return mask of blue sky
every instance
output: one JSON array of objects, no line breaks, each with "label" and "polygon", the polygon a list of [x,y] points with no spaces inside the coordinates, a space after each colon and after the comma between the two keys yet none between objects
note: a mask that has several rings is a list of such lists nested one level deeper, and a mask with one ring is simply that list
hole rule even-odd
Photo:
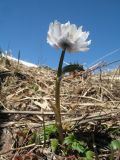
[{"label": "blue sky", "polygon": [[[18,51],[21,50],[21,59],[34,63],[38,63],[47,65],[51,67],[56,68],[58,64],[59,57],[62,50],[57,50],[53,48],[48,44],[46,42],[47,33],[50,22],[57,20],[63,23],[67,22],[68,20],[78,26],[82,25],[84,31],[90,31],[90,35],[89,37],[92,41],[89,51],[81,53],[71,54],[66,53],[65,60],[67,62],[77,62],[82,64],[85,63],[88,67],[95,62],[95,61],[104,56],[108,53],[120,47],[120,22],[119,18],[120,14],[120,0],[0,0],[0,47],[4,50],[11,49],[14,57],[17,57]],[[115,60],[120,59],[120,51],[110,56],[105,58],[106,61],[111,61]]]}]

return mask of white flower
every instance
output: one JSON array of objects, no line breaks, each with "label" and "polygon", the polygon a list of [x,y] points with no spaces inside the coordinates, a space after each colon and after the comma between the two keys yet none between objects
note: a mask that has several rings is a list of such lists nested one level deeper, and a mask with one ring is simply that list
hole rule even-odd
[{"label": "white flower", "polygon": [[89,45],[91,44],[91,40],[87,41],[86,41],[89,35],[89,32],[84,32],[82,31],[82,27],[81,25],[78,29],[75,24],[70,24],[69,20],[67,23],[63,24],[62,24],[57,21],[53,22],[55,23],[50,23],[49,28],[47,39],[47,42],[52,46],[56,48],[62,48],[64,51],[65,49],[69,52],[73,52],[86,51],[89,49],[88,46]]}]

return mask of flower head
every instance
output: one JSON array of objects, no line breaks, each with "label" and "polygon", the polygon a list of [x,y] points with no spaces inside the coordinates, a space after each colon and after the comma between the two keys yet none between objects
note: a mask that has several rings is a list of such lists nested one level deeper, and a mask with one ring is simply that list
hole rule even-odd
[{"label": "flower head", "polygon": [[89,49],[88,46],[89,45],[91,44],[91,40],[87,41],[88,35],[89,37],[89,32],[84,32],[82,31],[82,27],[81,25],[78,29],[75,24],[70,24],[69,20],[67,23],[63,24],[59,23],[61,22],[55,21],[54,23],[50,23],[49,28],[47,39],[47,42],[52,46],[56,48],[62,48],[63,50],[67,50],[68,52],[72,52],[87,51]]}]

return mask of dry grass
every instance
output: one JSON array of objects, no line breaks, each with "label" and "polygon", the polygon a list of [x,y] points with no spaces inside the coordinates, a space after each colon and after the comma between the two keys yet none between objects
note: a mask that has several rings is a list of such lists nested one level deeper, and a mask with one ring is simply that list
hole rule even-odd
[{"label": "dry grass", "polygon": [[[12,148],[16,137],[16,133],[24,128],[29,129],[39,127],[43,125],[43,118],[46,125],[54,123],[54,115],[52,111],[55,102],[54,93],[54,87],[55,77],[56,71],[53,70],[47,67],[31,68],[26,67],[21,64],[18,65],[16,62],[9,61],[4,58],[0,58],[0,93],[0,110],[9,111],[31,111],[31,113],[18,114],[0,114],[0,122],[1,120],[0,128],[2,128],[3,132],[1,132],[1,144],[0,142],[1,149],[0,153],[6,152]],[[120,82],[119,78],[115,79],[116,75],[119,76],[118,72],[112,72],[101,74],[89,74],[85,80],[82,80],[78,73],[75,77],[72,75],[67,75],[63,78],[62,82],[61,93],[61,111],[66,115],[62,115],[63,127],[66,130],[70,130],[74,128],[80,129],[87,130],[87,128],[95,128],[99,124],[105,124],[109,127],[115,124],[120,126]],[[49,111],[50,115],[43,116],[44,113]],[[36,111],[36,115],[32,113]],[[37,112],[43,113],[39,115]],[[1,160],[4,160],[3,155]],[[9,142],[9,146],[7,145]]]}]

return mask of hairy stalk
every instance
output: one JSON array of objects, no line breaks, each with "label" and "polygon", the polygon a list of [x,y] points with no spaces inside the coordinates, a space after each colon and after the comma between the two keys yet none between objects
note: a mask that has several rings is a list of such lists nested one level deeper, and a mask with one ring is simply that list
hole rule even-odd
[{"label": "hairy stalk", "polygon": [[65,52],[65,50],[63,50],[61,54],[61,55],[58,68],[56,80],[56,84],[55,95],[56,102],[55,113],[55,119],[58,132],[59,136],[59,141],[62,145],[63,139],[63,131],[61,119],[61,115],[60,104],[60,85],[62,73],[62,68]]}]

